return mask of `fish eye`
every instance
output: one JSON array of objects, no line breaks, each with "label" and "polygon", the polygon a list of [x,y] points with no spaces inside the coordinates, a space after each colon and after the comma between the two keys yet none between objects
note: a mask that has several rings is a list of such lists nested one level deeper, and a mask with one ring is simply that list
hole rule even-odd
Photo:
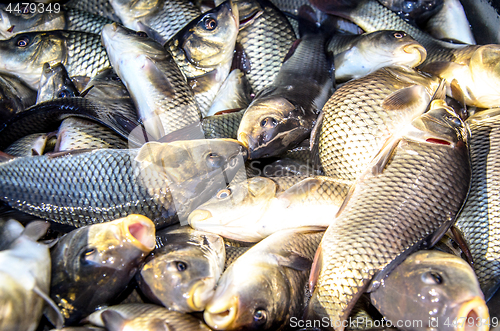
[{"label": "fish eye", "polygon": [[439,273],[431,271],[424,273],[421,277],[423,282],[426,284],[433,285],[438,285],[443,283],[443,279],[441,275]]},{"label": "fish eye", "polygon": [[254,321],[260,324],[264,324],[266,321],[266,311],[262,309],[259,309],[255,310],[253,317],[254,319]]},{"label": "fish eye", "polygon": [[269,127],[273,128],[277,126],[278,122],[277,120],[271,117],[267,117],[263,119],[260,124],[262,128],[263,127]]},{"label": "fish eye", "polygon": [[217,26],[217,20],[211,17],[206,17],[203,21],[203,25],[204,29],[209,31],[214,30]]},{"label": "fish eye", "polygon": [[26,47],[29,43],[30,41],[28,37],[26,36],[22,36],[17,40],[16,45],[20,47]]},{"label": "fish eye", "polygon": [[70,92],[68,90],[64,89],[65,90],[61,90],[58,94],[58,98],[66,98],[70,96]]},{"label": "fish eye", "polygon": [[220,199],[224,199],[230,196],[231,194],[232,193],[230,189],[222,189],[224,190],[220,190],[217,194],[217,198]]},{"label": "fish eye", "polygon": [[143,31],[138,31],[137,30],[136,35],[140,37],[146,38],[149,36]]},{"label": "fish eye", "polygon": [[91,247],[84,250],[80,255],[80,263],[83,264],[87,264],[89,263],[88,258],[90,257],[98,251],[96,249]]},{"label": "fish eye", "polygon": [[208,154],[207,155],[206,160],[209,167],[217,168],[222,166],[222,157],[216,153],[212,152]]},{"label": "fish eye", "polygon": [[394,32],[394,37],[398,39],[400,39],[404,37],[405,35],[404,33],[396,32],[395,34]]},{"label": "fish eye", "polygon": [[185,262],[179,261],[177,262],[176,263],[176,267],[178,271],[182,272],[186,270],[187,268],[187,264]]}]

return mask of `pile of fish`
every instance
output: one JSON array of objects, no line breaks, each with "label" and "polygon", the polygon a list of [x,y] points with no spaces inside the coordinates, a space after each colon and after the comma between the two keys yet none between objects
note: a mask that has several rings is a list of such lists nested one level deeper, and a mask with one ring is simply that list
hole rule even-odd
[{"label": "pile of fish", "polygon": [[367,330],[371,329],[477,331],[500,329],[500,167],[500,7],[483,3],[479,13],[475,0],[222,0],[209,1],[165,0],[71,0],[0,4],[0,294],[0,330]]}]

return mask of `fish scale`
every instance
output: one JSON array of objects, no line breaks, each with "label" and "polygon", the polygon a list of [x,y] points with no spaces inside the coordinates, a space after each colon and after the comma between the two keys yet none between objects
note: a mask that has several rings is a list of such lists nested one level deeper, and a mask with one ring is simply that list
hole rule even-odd
[{"label": "fish scale", "polygon": [[78,0],[71,0],[65,4],[66,7],[78,9],[83,11],[92,13],[100,16],[105,17],[116,22],[120,22],[119,17],[115,13],[109,1],[107,0],[84,0],[86,1]]},{"label": "fish scale", "polygon": [[82,31],[96,34],[100,34],[102,27],[106,24],[113,23],[113,20],[81,10],[74,8],[68,8],[65,15],[66,19],[67,30]]},{"label": "fish scale", "polygon": [[[350,81],[338,89],[323,107],[324,118],[321,127],[319,141],[319,155],[321,163],[326,175],[345,180],[355,180],[368,165],[390,135],[411,120],[425,111],[427,104],[424,100],[416,107],[403,107],[397,110],[387,110],[382,107],[383,100],[394,92],[411,86],[416,83],[400,81],[397,77],[399,71],[393,72],[382,69],[359,79]],[[437,89],[437,81],[432,79],[426,82],[424,77],[423,85],[431,90],[427,95],[430,101],[431,91]]]},{"label": "fish scale", "polygon": [[256,93],[273,82],[278,73],[282,63],[285,57],[296,38],[292,27],[283,14],[273,6],[264,6],[264,11],[260,17],[256,18],[254,22],[249,26],[239,31],[237,42],[241,44],[251,63],[251,69],[246,74],[253,91]]},{"label": "fish scale", "polygon": [[71,76],[84,76],[93,77],[101,70],[107,67],[111,66],[105,49],[101,44],[101,39],[100,35],[73,31],[67,34],[67,63],[64,64]]},{"label": "fish scale", "polygon": [[228,138],[237,139],[237,134],[240,123],[244,113],[244,110],[232,113],[210,116],[203,118],[202,122],[202,126],[204,133],[206,139],[221,138]]},{"label": "fish scale", "polygon": [[[382,174],[370,176],[360,181],[349,201],[340,215],[335,221],[335,226],[330,226],[323,237],[319,259],[321,270],[310,305],[310,311],[322,317],[329,316],[333,322],[345,320],[356,300],[367,288],[373,276],[387,267],[390,263],[439,229],[444,225],[450,225],[466,197],[470,176],[467,151],[464,142],[459,142],[454,149],[447,146],[424,144],[402,140]],[[344,328],[336,327],[338,331]]]},{"label": "fish scale", "polygon": [[78,227],[104,221],[110,221],[133,213],[144,215],[152,219],[157,227],[168,225],[170,221],[167,217],[167,211],[163,206],[173,204],[172,198],[168,190],[163,191],[163,195],[153,195],[138,183],[138,168],[135,164],[134,157],[137,152],[133,150],[97,150],[93,152],[52,158],[47,156],[20,158],[0,164],[0,197],[16,209],[53,221]]},{"label": "fish scale", "polygon": [[497,154],[500,149],[500,134],[499,109],[486,110],[487,117],[479,113],[468,120],[471,135],[470,142],[470,151],[472,171],[471,187],[467,201],[456,223],[458,227],[462,230],[467,241],[473,258],[475,271],[482,289],[487,299],[500,283],[500,225],[500,207],[497,202],[500,198],[500,179],[498,173],[500,165]]}]

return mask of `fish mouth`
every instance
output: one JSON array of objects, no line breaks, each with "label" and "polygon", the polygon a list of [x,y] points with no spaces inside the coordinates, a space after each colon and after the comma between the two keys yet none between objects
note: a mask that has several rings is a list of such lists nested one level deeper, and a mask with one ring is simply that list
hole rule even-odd
[{"label": "fish mouth", "polygon": [[[478,297],[474,297],[473,299],[466,302],[462,304],[459,308],[457,316],[457,321],[465,321],[459,324],[456,330],[459,331],[487,331],[489,328],[488,322],[489,320],[489,312],[485,302],[482,298]],[[468,322],[473,320],[472,324]]]},{"label": "fish mouth", "polygon": [[237,305],[238,299],[235,295],[227,304],[223,304],[219,305],[215,304],[210,305],[210,303],[206,308],[203,315],[206,323],[210,328],[217,330],[225,330],[229,329],[235,320],[237,315]]},{"label": "fish mouth", "polygon": [[[205,278],[205,279],[198,281],[191,289],[188,296],[187,303],[188,307],[193,311],[203,311],[205,308],[208,302],[213,296],[215,292],[214,288],[215,286],[215,281],[209,282],[214,278]],[[213,282],[213,286],[209,284]]]},{"label": "fish mouth", "polygon": [[197,209],[190,213],[189,217],[188,218],[188,222],[191,226],[195,226],[199,223],[204,221],[212,217],[212,213],[211,212],[207,210]]},{"label": "fish mouth", "polygon": [[425,48],[421,45],[417,43],[411,43],[413,44],[406,45],[403,49],[404,52],[408,54],[417,54],[419,57],[419,61],[414,65],[417,66],[423,62],[424,62],[427,56],[427,52]]},{"label": "fish mouth", "polygon": [[250,138],[246,133],[242,132],[241,132],[239,133],[238,134],[238,140],[242,146],[244,146],[247,150],[248,151],[250,147],[250,142],[251,142]]},{"label": "fish mouth", "polygon": [[148,218],[142,215],[133,214],[126,217],[123,224],[124,230],[127,240],[142,251],[149,252],[153,250],[155,246],[155,226],[153,222]]}]

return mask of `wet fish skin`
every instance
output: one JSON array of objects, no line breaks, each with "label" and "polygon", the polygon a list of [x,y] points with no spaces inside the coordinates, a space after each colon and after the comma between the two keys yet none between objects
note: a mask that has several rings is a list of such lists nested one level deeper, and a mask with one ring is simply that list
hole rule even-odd
[{"label": "wet fish skin", "polygon": [[138,111],[139,117],[144,124],[147,132],[155,141],[167,134],[191,124],[198,124],[201,119],[201,114],[194,97],[193,92],[188,85],[182,73],[170,54],[158,43],[140,33],[113,24],[105,26],[102,33],[102,39],[107,51],[114,69],[129,91]]},{"label": "wet fish skin", "polygon": [[74,8],[86,12],[92,13],[109,19],[115,22],[121,23],[120,18],[115,14],[114,10],[109,1],[105,0],[88,0],[84,1],[78,0],[71,0],[67,2],[66,1],[65,6],[69,8]]},{"label": "wet fish skin", "polygon": [[141,0],[137,1],[119,0],[109,0],[110,3],[116,14],[121,20],[124,26],[135,31],[143,31],[155,35],[155,39],[163,45],[174,35],[190,22],[201,14],[200,10],[190,1],[174,0],[167,1],[165,0]]},{"label": "wet fish skin", "polygon": [[425,48],[404,32],[391,30],[384,30],[360,35],[346,35],[336,34],[329,40],[328,49],[333,52],[335,67],[335,79],[338,81],[346,81],[353,78],[359,78],[369,73],[377,70],[383,67],[393,65],[399,65],[408,66],[413,68],[425,61],[427,54]]},{"label": "wet fish skin", "polygon": [[36,100],[36,91],[34,90],[18,78],[12,75],[2,73],[0,76],[0,125],[6,122],[18,113],[35,104]]},{"label": "wet fish skin", "polygon": [[459,0],[443,0],[443,7],[427,21],[426,29],[434,38],[441,39],[453,40],[468,44],[476,44],[473,34],[463,8]]},{"label": "wet fish skin", "polygon": [[218,112],[233,109],[242,109],[247,107],[250,103],[252,99],[250,86],[248,80],[243,72],[238,69],[234,69],[228,76],[217,93],[207,114],[208,117],[214,115]]},{"label": "wet fish skin", "polygon": [[37,103],[52,100],[58,98],[73,97],[81,95],[78,90],[70,78],[66,69],[62,63],[57,63],[52,66],[48,63],[44,63],[42,74],[40,80],[40,84],[37,95]]},{"label": "wet fish skin", "polygon": [[495,185],[498,181],[496,169],[496,158],[497,152],[495,147],[499,136],[499,131],[498,119],[500,114],[498,108],[476,113],[466,121],[471,134],[469,142],[471,159],[472,175],[470,192],[467,200],[457,220],[456,225],[463,233],[467,241],[474,260],[474,268],[482,290],[487,300],[492,296],[500,284],[500,264],[498,260],[500,249],[496,234],[500,225],[498,221],[498,209],[495,203],[499,193]]},{"label": "wet fish skin", "polygon": [[240,31],[237,38],[237,43],[241,44],[251,64],[251,68],[245,72],[253,91],[257,93],[273,82],[278,72],[285,57],[296,38],[295,34],[290,24],[284,15],[273,5],[269,1],[246,0],[238,0],[237,4],[239,11],[240,21],[249,20],[244,26],[240,26]]},{"label": "wet fish skin", "polygon": [[108,331],[117,331],[122,330],[122,327],[133,330],[143,330],[145,331],[166,330],[207,331],[211,330],[202,321],[192,316],[174,311],[171,311],[163,307],[150,304],[124,304],[122,305],[110,306],[94,313],[89,316],[89,321],[94,324],[100,326],[105,326]]},{"label": "wet fish skin", "polygon": [[[485,324],[490,323],[488,311],[484,298],[473,270],[465,261],[454,255],[438,251],[419,251],[409,256],[386,277],[378,288],[370,293],[371,301],[376,308],[388,319],[396,325],[396,321],[402,321],[409,320],[420,321],[421,324],[401,326],[400,330],[428,330],[431,326],[444,330],[456,330],[456,325],[446,325],[445,321],[464,321],[464,326],[477,327],[477,330],[486,330],[490,328]],[[470,319],[470,315],[475,317]]]},{"label": "wet fish skin", "polygon": [[229,266],[222,276],[213,299],[208,304],[204,313],[205,322],[212,328],[219,330],[249,330],[253,329],[266,330],[280,330],[290,323],[290,318],[300,316],[304,305],[304,288],[311,260],[323,235],[323,231],[310,232],[294,229],[275,233],[252,247]]},{"label": "wet fish skin", "polygon": [[110,66],[105,50],[100,43],[100,36],[83,32],[54,30],[56,31],[28,32],[19,34],[5,40],[0,40],[0,59],[4,65],[2,67],[2,72],[11,73],[19,77],[33,89],[38,89],[40,77],[43,70],[43,64],[47,62],[51,64],[61,62],[66,68],[71,77],[87,77],[88,80],[93,76],[101,69]]},{"label": "wet fish skin", "polygon": [[[79,227],[99,222],[109,221],[133,213],[145,215],[159,228],[176,222],[215,193],[221,185],[227,185],[224,180],[231,180],[246,158],[246,151],[236,140],[192,140],[174,142],[169,144],[153,143],[146,144],[140,149],[125,150],[103,149],[79,154],[56,157],[46,156],[19,158],[0,164],[1,197],[12,207],[27,213],[56,222]],[[35,187],[29,183],[38,183]]]},{"label": "wet fish skin", "polygon": [[165,46],[170,52],[192,88],[197,102],[204,117],[206,116],[219,89],[230,72],[235,44],[239,26],[238,11],[234,2],[228,0],[193,20],[169,40]]},{"label": "wet fish skin", "polygon": [[8,12],[4,4],[0,9],[0,33],[1,39],[7,39],[18,33],[36,31],[64,30],[73,31],[79,31],[97,34],[101,32],[102,28],[105,24],[112,23],[112,20],[84,11],[72,8],[62,8],[57,14],[54,10],[31,13],[16,14],[14,11]]},{"label": "wet fish skin", "polygon": [[26,156],[41,155],[44,153],[45,147],[49,138],[54,135],[43,133],[38,133],[26,136],[18,140],[5,149],[4,152],[10,155],[22,157]]},{"label": "wet fish skin", "polygon": [[139,268],[140,264],[155,245],[155,224],[145,216],[131,214],[126,217],[101,224],[96,224],[76,229],[63,236],[51,250],[52,276],[50,291],[51,298],[56,302],[64,316],[66,325],[71,325],[96,310],[97,307],[108,304],[125,289]]},{"label": "wet fish skin", "polygon": [[381,69],[359,79],[348,82],[339,88],[328,101],[323,108],[324,117],[319,134],[319,156],[325,175],[344,180],[354,180],[363,172],[391,134],[424,112],[438,87],[438,79],[421,73],[413,69],[401,67],[390,67]]},{"label": "wet fish skin", "polygon": [[194,230],[186,226],[179,229],[169,230],[168,228],[157,233],[157,246],[151,257],[147,259],[137,276],[140,289],[149,299],[172,310],[183,312],[203,311],[206,304],[213,295],[217,283],[223,271],[225,260],[225,249],[222,237],[206,232]]},{"label": "wet fish skin", "polygon": [[[305,34],[300,40],[290,57],[284,62],[272,84],[268,86],[256,96],[243,115],[238,132],[238,140],[248,146],[250,159],[280,155],[289,149],[294,147],[309,136],[321,109],[334,91],[334,81],[332,63],[325,49],[325,36],[318,34]],[[304,86],[309,86],[305,90]]]},{"label": "wet fish skin", "polygon": [[206,139],[222,138],[226,138],[237,139],[237,134],[239,126],[245,110],[241,110],[241,111],[211,116],[208,116],[202,119],[202,126],[204,133]]},{"label": "wet fish skin", "polygon": [[363,292],[372,290],[370,283],[375,287],[392,268],[413,249],[433,244],[454,221],[468,193],[470,177],[470,169],[464,124],[451,109],[438,100],[431,110],[417,118],[406,128],[404,133],[388,144],[354,185],[332,226],[327,229],[314,263],[315,267],[311,272],[310,284],[315,288],[308,306],[308,319],[328,317],[337,331],[343,330],[342,321],[346,320],[355,302]]},{"label": "wet fish skin", "polygon": [[307,226],[322,226],[327,227],[332,223],[332,215],[337,213],[349,189],[349,184],[336,181],[326,177],[291,177],[297,182],[289,188],[278,193],[278,184],[271,178],[257,176],[236,184],[230,184],[228,188],[220,190],[215,197],[206,202],[191,213],[188,219],[189,224],[197,229],[218,234],[230,239],[248,242],[257,242],[281,230]]}]

